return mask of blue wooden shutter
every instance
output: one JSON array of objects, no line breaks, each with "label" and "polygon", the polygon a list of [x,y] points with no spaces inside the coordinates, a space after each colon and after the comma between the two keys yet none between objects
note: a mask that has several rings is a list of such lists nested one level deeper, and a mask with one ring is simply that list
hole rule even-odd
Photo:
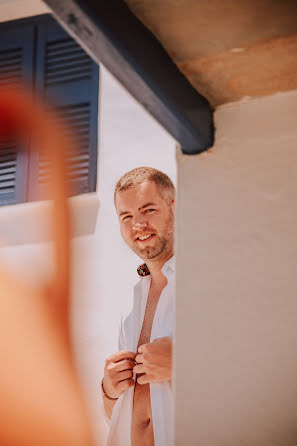
[{"label": "blue wooden shutter", "polygon": [[[98,98],[99,68],[86,53],[62,28],[53,18],[47,17],[38,24],[38,33],[36,80],[36,92],[56,108],[58,122],[75,133],[79,153],[70,152],[67,157],[67,166],[68,178],[73,188],[75,194],[95,191],[96,185],[97,161]],[[47,197],[47,189],[50,178],[49,160],[43,155],[39,156],[33,153],[30,162],[30,199],[41,199]]]},{"label": "blue wooden shutter", "polygon": [[[33,61],[34,29],[32,24],[22,24],[17,27],[12,26],[9,23],[0,25],[0,86],[7,88],[17,88],[22,85],[27,85],[32,88],[33,70]],[[0,139],[0,205],[12,204],[26,201],[27,176],[28,172],[28,156],[25,151],[21,152],[17,151],[18,142],[13,140],[8,140]],[[29,141],[22,143],[26,146]]]}]

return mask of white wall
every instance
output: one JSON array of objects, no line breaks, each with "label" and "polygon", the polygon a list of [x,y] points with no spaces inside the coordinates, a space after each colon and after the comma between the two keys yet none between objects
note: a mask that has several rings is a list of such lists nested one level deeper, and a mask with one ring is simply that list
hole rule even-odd
[{"label": "white wall", "polygon": [[[138,279],[136,268],[141,261],[125,246],[120,237],[116,214],[113,205],[113,188],[121,175],[132,168],[143,165],[155,167],[169,174],[175,183],[176,177],[175,146],[173,140],[134,100],[102,66],[100,76],[100,99],[98,179],[98,193],[100,204],[96,228],[94,234],[76,238],[73,242],[72,318],[74,347],[79,370],[94,420],[94,428],[98,439],[106,437],[106,426],[100,411],[100,383],[106,356],[117,350],[117,342],[119,323],[122,312],[127,313],[132,303],[134,285]],[[41,281],[50,275],[52,267],[52,245],[44,244],[36,244],[4,247],[0,248],[0,257],[16,271],[20,280]],[[15,19],[49,11],[41,1],[29,0],[24,1],[0,2],[0,21]],[[90,218],[89,212],[82,207],[86,219]],[[9,218],[7,207],[4,214]],[[2,236],[1,243],[6,244]]]},{"label": "white wall", "polygon": [[95,236],[78,238],[74,243],[74,260],[75,258],[73,289],[74,304],[73,311],[74,333],[78,359],[85,382],[88,386],[89,394],[93,399],[94,415],[98,406],[97,396],[106,356],[116,351],[120,315],[129,311],[132,304],[134,284],[139,280],[135,268],[141,263],[136,255],[129,250],[121,239],[116,215],[113,204],[113,190],[116,182],[123,173],[135,167],[144,165],[158,168],[170,175],[175,183],[176,176],[175,147],[174,142],[117,83],[106,70],[102,68],[101,73],[99,174],[98,185],[100,208]]},{"label": "white wall", "polygon": [[176,388],[176,445],[231,446],[279,446],[296,445],[297,407],[297,297],[297,236],[297,158],[296,141],[297,91],[221,106],[215,113],[216,139],[214,147],[206,153],[190,157],[178,155],[177,272]]},{"label": "white wall", "polygon": [[47,5],[40,0],[0,0],[0,22],[3,22],[11,20],[15,20],[21,18],[30,17],[36,15],[49,13],[50,11]]}]

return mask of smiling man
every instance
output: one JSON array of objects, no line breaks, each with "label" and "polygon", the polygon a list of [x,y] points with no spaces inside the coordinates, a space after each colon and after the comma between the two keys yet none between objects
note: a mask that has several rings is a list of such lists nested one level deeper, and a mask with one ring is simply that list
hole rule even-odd
[{"label": "smiling man", "polygon": [[169,177],[164,173],[152,168],[140,167],[125,174],[117,183],[114,194],[115,205],[120,224],[121,235],[130,248],[145,262],[136,270],[141,278],[134,290],[134,305],[132,311],[122,325],[119,338],[119,352],[107,358],[102,383],[102,393],[106,415],[111,419],[110,429],[107,446],[173,446],[173,400],[171,384],[172,372],[172,344],[174,313],[174,260],[173,256],[174,234],[174,216],[175,188]]}]

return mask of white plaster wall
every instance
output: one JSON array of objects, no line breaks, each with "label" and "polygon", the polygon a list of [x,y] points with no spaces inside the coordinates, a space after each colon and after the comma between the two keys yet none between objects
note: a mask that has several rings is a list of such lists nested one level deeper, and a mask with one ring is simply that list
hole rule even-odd
[{"label": "white plaster wall", "polygon": [[143,165],[159,168],[168,174],[176,182],[175,143],[143,110],[122,88],[105,69],[101,67],[100,132],[99,169],[98,188],[100,200],[100,208],[95,236],[77,238],[74,243],[74,259],[73,296],[74,300],[73,313],[74,335],[78,361],[93,409],[94,417],[98,413],[98,397],[105,359],[109,355],[117,350],[118,331],[121,314],[127,313],[131,308],[133,296],[133,286],[139,280],[135,269],[140,263],[139,258],[129,250],[121,239],[116,215],[113,204],[113,190],[116,182],[123,173],[135,167]]},{"label": "white plaster wall", "polygon": [[212,150],[197,156],[178,156],[177,274],[176,379],[176,445],[231,446],[292,446],[297,444],[297,268],[297,125],[297,91],[220,107],[215,113],[216,141]]},{"label": "white plaster wall", "polygon": [[[100,201],[100,205],[95,232],[89,236],[78,237],[73,240],[72,318],[73,340],[78,368],[84,386],[94,422],[94,428],[98,443],[106,437],[106,425],[100,407],[100,383],[106,356],[116,351],[119,325],[121,314],[129,311],[132,303],[133,295],[133,286],[138,279],[136,268],[140,261],[122,242],[113,203],[113,188],[121,175],[132,168],[143,165],[155,167],[169,174],[175,183],[176,177],[175,145],[173,140],[136,102],[102,66],[100,76],[100,94],[98,180],[97,192]],[[41,281],[50,276],[52,269],[52,245],[43,243],[18,246],[0,247],[0,256],[18,275],[19,280]],[[30,0],[22,1],[0,1],[0,22],[48,12],[48,8],[40,1]],[[94,210],[81,207],[85,219],[93,219]],[[9,217],[7,207],[4,214]],[[2,236],[1,243],[6,244]]]},{"label": "white plaster wall", "polygon": [[0,0],[0,22],[3,22],[11,20],[16,20],[20,18],[30,17],[36,15],[49,13],[50,11],[47,5],[40,0]]},{"label": "white plaster wall", "polygon": [[[94,422],[94,429],[99,443],[101,438],[106,439],[107,428],[100,405],[100,383],[103,373],[105,358],[117,350],[118,329],[121,315],[127,313],[131,308],[133,296],[133,287],[138,279],[136,268],[141,262],[124,244],[120,237],[116,214],[113,205],[113,189],[118,178],[127,171],[137,166],[144,165],[156,167],[168,173],[175,182],[176,174],[174,141],[150,118],[102,67],[101,71],[100,126],[100,140],[98,190],[100,206],[95,234],[75,238],[72,243],[73,257],[72,300],[72,322],[73,340],[78,368],[84,387]],[[41,282],[50,276],[52,269],[52,244],[42,244],[0,247],[0,256],[15,272],[20,280]],[[85,219],[90,218],[86,212]]]}]

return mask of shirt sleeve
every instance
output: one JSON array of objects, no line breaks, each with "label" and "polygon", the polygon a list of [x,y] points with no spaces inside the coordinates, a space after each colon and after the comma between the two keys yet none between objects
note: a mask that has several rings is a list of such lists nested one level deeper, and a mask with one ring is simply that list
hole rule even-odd
[{"label": "shirt sleeve", "polygon": [[[125,350],[126,348],[125,349],[126,344],[124,332],[124,323],[123,316],[121,316],[119,327],[118,343],[118,347],[119,351],[121,350]],[[111,423],[111,421],[106,414],[104,408],[103,397],[101,393],[101,408],[103,412],[105,421],[108,427],[110,427]]]}]

